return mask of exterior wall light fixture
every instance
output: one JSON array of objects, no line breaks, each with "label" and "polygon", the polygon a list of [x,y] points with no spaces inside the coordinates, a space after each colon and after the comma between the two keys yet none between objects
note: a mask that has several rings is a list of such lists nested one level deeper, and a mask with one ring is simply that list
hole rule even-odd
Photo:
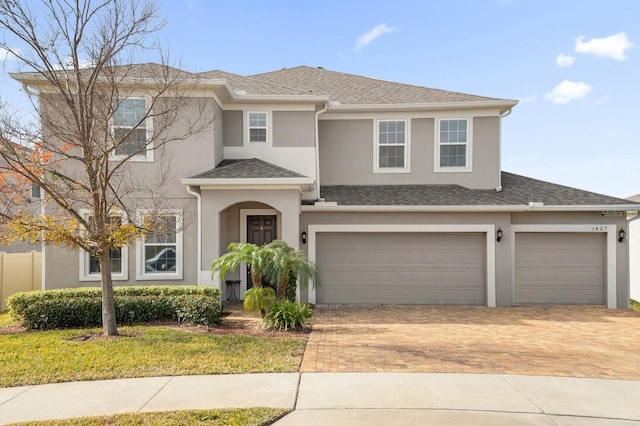
[{"label": "exterior wall light fixture", "polygon": [[307,242],[307,232],[305,231],[304,230],[301,234],[301,240],[303,244],[306,244]]},{"label": "exterior wall light fixture", "polygon": [[620,229],[618,233],[618,242],[622,243],[624,241],[626,233],[624,230],[625,229]]},{"label": "exterior wall light fixture", "polygon": [[496,233],[496,241],[499,242],[500,242],[503,236],[503,231],[499,228]]}]

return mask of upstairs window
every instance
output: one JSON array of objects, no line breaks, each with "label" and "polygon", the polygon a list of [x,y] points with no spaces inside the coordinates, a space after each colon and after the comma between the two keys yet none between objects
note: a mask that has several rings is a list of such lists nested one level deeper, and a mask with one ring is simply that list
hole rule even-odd
[{"label": "upstairs window", "polygon": [[151,128],[151,120],[144,117],[147,113],[147,104],[145,99],[137,98],[128,98],[120,101],[112,121],[112,130],[115,146],[113,153],[113,157],[125,157],[133,155],[132,160],[143,161],[152,161],[149,140]]},{"label": "upstairs window", "polygon": [[468,119],[442,119],[439,121],[438,142],[438,168],[451,170],[458,169],[470,169],[469,154],[469,138]]},{"label": "upstairs window", "polygon": [[268,116],[267,112],[248,112],[248,134],[250,143],[266,143],[268,139],[267,140],[268,126]]},{"label": "upstairs window", "polygon": [[408,172],[408,149],[407,126],[406,120],[378,120],[377,125],[376,167],[376,172]]}]

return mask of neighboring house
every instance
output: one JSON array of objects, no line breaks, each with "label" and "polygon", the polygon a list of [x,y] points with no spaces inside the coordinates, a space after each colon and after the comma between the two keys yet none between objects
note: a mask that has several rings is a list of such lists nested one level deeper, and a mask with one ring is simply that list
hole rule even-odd
[{"label": "neighboring house", "polygon": [[[193,223],[171,240],[141,241],[118,254],[121,261],[114,275],[117,284],[162,283],[215,285],[230,295],[226,286],[210,274],[210,263],[224,252],[230,241],[262,243],[278,238],[306,251],[321,272],[322,285],[299,292],[300,300],[316,303],[421,304],[449,304],[493,306],[528,304],[591,304],[619,308],[629,307],[628,242],[619,233],[628,230],[624,212],[640,210],[640,205],[621,199],[575,189],[501,171],[501,120],[510,114],[517,101],[471,95],[385,81],[303,66],[250,76],[214,71],[184,75],[206,83],[199,95],[215,100],[217,119],[213,131],[168,146],[133,167],[160,167],[161,158],[173,158],[171,194],[181,205],[169,215],[173,227],[189,216]],[[65,249],[45,248],[46,288],[71,287],[99,280],[86,253],[70,254]],[[247,271],[243,268],[226,278],[240,280],[241,291],[247,290]],[[16,75],[17,80],[26,81],[25,75]]]},{"label": "neighboring house", "polygon": [[[634,217],[630,218],[628,227],[629,233],[629,264],[630,286],[630,297],[636,301],[640,301],[640,215],[636,214]],[[640,194],[627,198],[627,200],[640,203]]]},{"label": "neighboring house", "polygon": [[[26,184],[15,184],[14,174],[7,168],[7,164],[0,155],[0,185],[4,186],[0,191],[0,226],[2,226],[2,213],[8,213],[12,210],[21,209],[26,209],[32,212],[39,213],[41,208],[41,192],[39,187]],[[4,245],[0,240],[0,252],[13,253],[21,253],[33,251],[41,251],[41,242],[32,243],[27,241],[15,240],[8,245]],[[29,148],[21,146],[11,142],[7,142],[16,148],[28,152],[32,152]]]}]

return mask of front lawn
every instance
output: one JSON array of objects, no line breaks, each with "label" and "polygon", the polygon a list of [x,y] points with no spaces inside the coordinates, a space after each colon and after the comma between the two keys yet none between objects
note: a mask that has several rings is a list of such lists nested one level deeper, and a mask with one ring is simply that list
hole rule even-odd
[{"label": "front lawn", "polygon": [[227,425],[253,426],[271,424],[289,411],[285,409],[269,408],[260,408],[227,409],[209,410],[200,410],[165,412],[122,414],[98,417],[88,417],[72,419],[30,422],[11,424],[15,426],[95,426],[109,425],[114,426],[127,426],[160,425],[169,426],[188,425],[192,426],[205,425],[214,425],[218,426]]},{"label": "front lawn", "polygon": [[214,327],[210,333],[201,327],[178,327],[167,325],[123,326],[119,328],[121,336],[113,338],[99,337],[100,329],[77,329],[34,331],[17,330],[7,314],[0,314],[0,387],[75,381],[138,377],[217,374],[280,372],[298,372],[308,335],[279,333],[275,336],[256,336],[237,334],[217,334]]}]

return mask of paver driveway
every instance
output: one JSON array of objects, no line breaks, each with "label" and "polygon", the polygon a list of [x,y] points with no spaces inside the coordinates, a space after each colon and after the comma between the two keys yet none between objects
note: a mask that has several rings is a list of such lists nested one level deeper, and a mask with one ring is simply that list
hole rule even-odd
[{"label": "paver driveway", "polygon": [[494,308],[479,307],[381,306],[329,305],[317,307],[312,331],[305,353],[300,372],[450,372],[564,376],[640,380],[640,313],[589,306],[549,306]]}]

